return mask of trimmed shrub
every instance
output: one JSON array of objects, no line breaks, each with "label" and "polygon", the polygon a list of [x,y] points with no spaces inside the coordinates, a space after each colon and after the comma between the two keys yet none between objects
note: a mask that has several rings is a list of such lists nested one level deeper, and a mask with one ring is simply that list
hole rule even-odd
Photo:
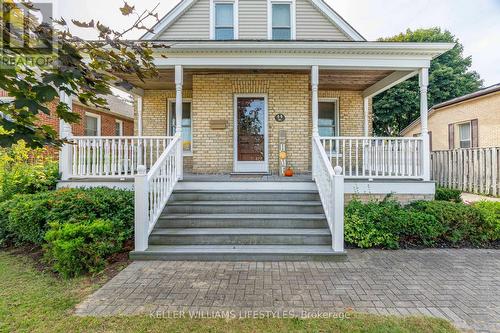
[{"label": "trimmed shrub", "polygon": [[500,239],[500,203],[490,202],[483,202],[470,206],[464,204],[444,201],[426,201],[416,202],[404,207],[389,198],[381,202],[362,203],[358,201],[350,202],[345,211],[345,239],[347,243],[363,248],[377,247],[395,249],[402,247],[471,246],[488,246]]},{"label": "trimmed shrub", "polygon": [[52,265],[53,269],[65,277],[74,277],[88,272],[95,273],[103,269],[109,256],[122,250],[122,246],[127,237],[127,232],[124,232],[124,227],[119,221],[113,220],[104,220],[99,219],[95,220],[73,223],[61,223],[55,222],[50,224],[50,228],[45,237],[47,243],[44,247],[46,260]]},{"label": "trimmed shrub", "polygon": [[442,227],[442,231],[437,240],[441,243],[453,246],[464,246],[469,245],[480,246],[490,241],[489,236],[491,231],[483,219],[479,211],[473,207],[462,204],[442,201],[422,201],[411,204],[409,208],[415,210],[434,216]]},{"label": "trimmed shrub", "polygon": [[132,191],[120,190],[114,190],[107,188],[93,188],[91,189],[61,189],[52,193],[49,199],[50,212],[47,216],[47,221],[56,221],[73,223],[87,220],[102,219],[108,219],[124,221],[124,226],[132,231],[134,218],[134,195]]},{"label": "trimmed shrub", "polygon": [[57,181],[59,177],[58,170],[58,163],[51,157],[47,153],[46,149],[31,149],[26,146],[25,142],[21,140],[16,144],[9,148],[0,149],[0,201],[8,200],[16,194],[30,194],[55,189]]},{"label": "trimmed shrub", "polygon": [[41,245],[44,241],[45,232],[49,229],[49,222],[70,223],[78,223],[85,221],[99,219],[119,221],[126,233],[124,237],[131,237],[133,232],[134,211],[133,202],[133,191],[115,190],[103,188],[93,189],[65,189],[29,195],[16,195],[10,200],[0,205],[0,242],[10,241],[16,244],[32,244]]},{"label": "trimmed shrub", "polygon": [[377,247],[396,249],[402,246],[416,246],[421,245],[430,246],[434,246],[436,237],[439,235],[442,229],[438,222],[432,215],[422,212],[404,209],[400,204],[391,199],[387,199],[379,203],[377,202],[363,203],[356,201],[350,202],[345,211],[345,238],[346,242],[362,248]]},{"label": "trimmed shrub", "polygon": [[500,241],[500,202],[494,202],[482,201],[474,204],[473,203],[473,207],[478,210],[484,222],[485,226],[485,232],[487,233],[487,237],[493,242]]},{"label": "trimmed shrub", "polygon": [[461,195],[461,191],[455,189],[451,189],[442,187],[438,187],[436,190],[435,196],[435,200],[444,201],[449,201],[458,203],[462,202]]},{"label": "trimmed shrub", "polygon": [[5,214],[6,232],[7,239],[18,245],[32,244],[41,245],[43,242],[45,234],[48,228],[47,219],[50,210],[49,203],[50,192],[47,192],[31,195],[17,195],[12,199],[4,203],[3,208]]}]

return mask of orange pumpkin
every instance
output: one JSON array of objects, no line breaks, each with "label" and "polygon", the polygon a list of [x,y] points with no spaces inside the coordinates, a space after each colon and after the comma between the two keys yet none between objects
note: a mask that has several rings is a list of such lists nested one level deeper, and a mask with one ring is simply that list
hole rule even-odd
[{"label": "orange pumpkin", "polygon": [[285,177],[291,177],[295,174],[294,173],[291,167],[288,167],[285,171],[284,173]]}]

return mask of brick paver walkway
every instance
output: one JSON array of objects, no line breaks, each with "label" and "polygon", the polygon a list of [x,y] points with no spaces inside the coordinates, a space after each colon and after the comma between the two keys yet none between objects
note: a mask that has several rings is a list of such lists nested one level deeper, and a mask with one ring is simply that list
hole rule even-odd
[{"label": "brick paver walkway", "polygon": [[350,308],[362,312],[403,315],[416,314],[446,318],[461,328],[472,328],[478,331],[500,331],[500,250],[437,250],[402,250],[398,251],[360,250],[349,250],[347,262],[164,262],[154,261],[133,263],[77,307],[76,314],[81,315],[147,314],[169,315],[173,311],[202,311],[209,314],[215,311],[284,311],[302,316],[302,311],[328,313],[340,312]]}]

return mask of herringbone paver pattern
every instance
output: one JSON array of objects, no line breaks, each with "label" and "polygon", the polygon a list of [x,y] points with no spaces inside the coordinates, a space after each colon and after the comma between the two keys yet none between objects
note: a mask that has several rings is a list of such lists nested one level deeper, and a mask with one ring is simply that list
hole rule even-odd
[{"label": "herringbone paver pattern", "polygon": [[299,315],[305,311],[328,313],[341,312],[350,308],[360,312],[403,315],[415,314],[442,317],[454,322],[459,328],[472,328],[478,331],[500,331],[500,250],[455,249],[389,251],[369,250],[349,250],[347,262],[164,262],[154,261],[133,263],[77,307],[76,313],[82,315],[148,314],[183,310],[192,311],[287,311]]}]

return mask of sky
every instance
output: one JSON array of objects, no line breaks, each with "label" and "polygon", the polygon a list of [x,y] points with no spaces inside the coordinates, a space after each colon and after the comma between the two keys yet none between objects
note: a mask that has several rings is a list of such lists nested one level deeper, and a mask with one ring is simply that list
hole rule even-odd
[{"label": "sky", "polygon": [[[450,31],[459,38],[464,46],[464,54],[472,57],[473,62],[472,69],[478,72],[484,81],[484,86],[500,83],[500,0],[325,0],[328,4],[369,41],[382,37],[389,37],[404,31],[408,28],[414,29],[437,26]],[[85,20],[93,19],[98,20],[116,30],[122,29],[131,25],[132,17],[123,17],[118,8],[123,5],[123,0],[55,0],[58,14],[68,21],[72,19]],[[178,1],[174,0],[128,0],[129,4],[135,6],[137,10],[152,9],[156,6],[160,17],[167,13]],[[75,29],[77,34],[85,38],[96,38],[87,31]],[[140,31],[129,35],[130,39],[138,38],[142,35]]]}]

